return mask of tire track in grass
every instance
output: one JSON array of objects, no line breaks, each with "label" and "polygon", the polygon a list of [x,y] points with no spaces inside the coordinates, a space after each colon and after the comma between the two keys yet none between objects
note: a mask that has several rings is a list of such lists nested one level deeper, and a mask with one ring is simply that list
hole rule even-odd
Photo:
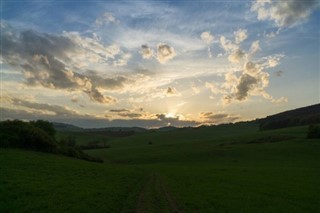
[{"label": "tire track in grass", "polygon": [[149,175],[146,182],[141,191],[139,194],[139,196],[135,212],[137,213],[160,212],[166,212],[179,213],[183,212],[181,208],[178,204],[176,200],[168,189],[160,175],[159,175],[155,173]]}]

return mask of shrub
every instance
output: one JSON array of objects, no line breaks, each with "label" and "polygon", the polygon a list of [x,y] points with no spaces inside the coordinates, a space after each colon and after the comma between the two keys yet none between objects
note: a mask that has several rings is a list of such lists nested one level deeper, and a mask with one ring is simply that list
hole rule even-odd
[{"label": "shrub", "polygon": [[30,121],[29,123],[33,126],[43,130],[45,132],[49,135],[53,137],[55,136],[56,131],[52,123],[51,123],[47,121],[42,120],[39,120],[35,121]]},{"label": "shrub", "polygon": [[0,146],[2,147],[6,147],[21,148],[37,150],[42,151],[52,151],[56,145],[54,138],[49,136],[48,134],[41,129],[29,124],[29,123],[17,120],[12,121],[4,121],[0,123],[0,130],[1,134],[0,137],[1,141]]},{"label": "shrub", "polygon": [[60,139],[59,143],[61,146],[74,147],[76,146],[76,141],[74,137],[70,136]]},{"label": "shrub", "polygon": [[54,135],[55,131],[52,131],[50,123],[45,121],[33,121],[29,123],[18,120],[9,121],[9,120],[7,121],[0,122],[0,147],[9,148],[19,148],[39,151],[48,152],[65,155],[72,157],[89,161],[98,162],[103,162],[101,159],[95,158],[88,155],[79,150],[75,146],[76,142],[74,138],[70,137],[63,139],[59,143],[55,140]]},{"label": "shrub", "polygon": [[307,138],[311,139],[314,138],[320,138],[320,130],[319,126],[313,125],[309,125],[307,136]]}]

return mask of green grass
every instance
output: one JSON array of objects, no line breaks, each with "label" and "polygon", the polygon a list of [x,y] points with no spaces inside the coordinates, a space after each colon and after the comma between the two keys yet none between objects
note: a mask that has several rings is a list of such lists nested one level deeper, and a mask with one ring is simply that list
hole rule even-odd
[{"label": "green grass", "polygon": [[124,165],[117,165],[93,163],[66,157],[28,151],[5,149],[0,149],[0,212],[101,212],[120,212],[123,207],[124,212],[135,207],[137,194],[142,186],[144,174],[142,171],[131,168]]},{"label": "green grass", "polygon": [[79,145],[86,145],[89,143],[94,141],[99,142],[100,145],[104,145],[103,142],[109,143],[108,142],[114,138],[106,136],[105,135],[101,135],[89,132],[73,131],[59,131],[61,132],[57,132],[56,137],[59,140],[64,139],[70,137],[76,140],[76,144]]},{"label": "green grass", "polygon": [[97,212],[173,212],[177,211],[192,212],[319,212],[320,182],[320,139],[305,140],[307,127],[298,127],[259,132],[256,125],[241,124],[197,129],[182,129],[166,132],[154,132],[140,133],[129,137],[108,139],[109,149],[87,150],[88,154],[105,159],[105,164],[97,164],[74,159],[46,154],[16,150],[0,150],[0,212],[89,212],[93,210]]}]

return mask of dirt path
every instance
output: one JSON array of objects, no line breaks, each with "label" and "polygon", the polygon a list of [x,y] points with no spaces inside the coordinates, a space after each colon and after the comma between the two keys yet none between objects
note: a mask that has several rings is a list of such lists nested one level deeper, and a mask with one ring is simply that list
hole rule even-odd
[{"label": "dirt path", "polygon": [[154,173],[149,175],[144,186],[139,194],[139,196],[135,213],[161,212],[169,212],[178,213],[183,212],[170,192],[166,186],[163,180],[160,175]]}]

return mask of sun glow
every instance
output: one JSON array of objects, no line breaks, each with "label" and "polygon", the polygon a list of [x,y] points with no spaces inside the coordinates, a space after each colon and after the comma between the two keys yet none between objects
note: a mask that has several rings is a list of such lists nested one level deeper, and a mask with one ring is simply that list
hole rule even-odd
[{"label": "sun glow", "polygon": [[175,118],[178,116],[174,114],[176,113],[168,112],[170,113],[166,113],[165,116],[167,118]]}]

